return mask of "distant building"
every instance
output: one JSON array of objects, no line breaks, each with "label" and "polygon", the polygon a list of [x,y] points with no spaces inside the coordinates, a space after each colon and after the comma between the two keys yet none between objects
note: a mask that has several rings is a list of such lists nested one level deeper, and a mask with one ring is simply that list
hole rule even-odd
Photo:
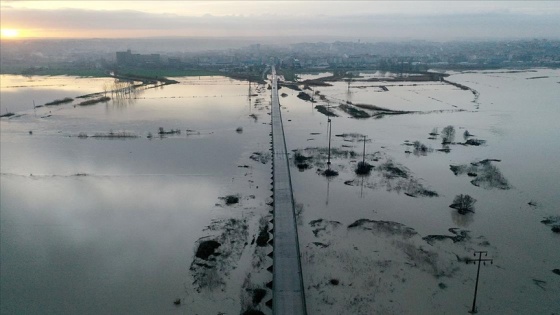
[{"label": "distant building", "polygon": [[132,54],[130,49],[124,52],[116,52],[117,66],[158,66],[161,62],[160,54]]}]

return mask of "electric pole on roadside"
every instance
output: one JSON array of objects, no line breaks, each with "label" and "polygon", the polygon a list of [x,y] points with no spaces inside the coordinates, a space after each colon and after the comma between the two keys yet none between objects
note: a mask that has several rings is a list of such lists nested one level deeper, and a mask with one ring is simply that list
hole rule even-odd
[{"label": "electric pole on roadside", "polygon": [[492,264],[493,264],[493,259],[485,258],[482,258],[483,253],[486,258],[487,254],[487,251],[475,251],[474,256],[479,255],[478,258],[472,259],[467,259],[466,262],[467,264],[471,263],[475,264],[478,263],[476,282],[475,287],[473,303],[471,311],[468,312],[472,314],[477,313],[476,306],[476,299],[477,295],[478,283],[480,271],[480,266],[482,262],[485,266],[488,261]]}]

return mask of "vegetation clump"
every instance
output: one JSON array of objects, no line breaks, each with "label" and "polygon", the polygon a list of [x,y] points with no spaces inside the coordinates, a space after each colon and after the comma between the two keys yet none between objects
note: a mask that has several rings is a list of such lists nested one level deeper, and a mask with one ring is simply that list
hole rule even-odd
[{"label": "vegetation clump", "polygon": [[235,204],[239,202],[239,196],[235,195],[229,195],[225,197],[224,198],[226,205],[230,205]]},{"label": "vegetation clump", "polygon": [[350,105],[346,104],[343,104],[338,107],[341,109],[352,116],[354,118],[361,119],[365,118],[369,118],[372,116],[367,113],[367,112],[356,108]]},{"label": "vegetation clump", "polygon": [[12,112],[7,112],[4,114],[0,115],[0,117],[10,117],[16,115]]},{"label": "vegetation clump", "polygon": [[[92,136],[90,137],[97,138],[120,139],[133,138],[137,138],[138,136],[132,133],[125,131],[119,131],[115,132],[111,130],[107,133],[96,133]],[[82,132],[77,136],[80,138],[87,138],[88,136],[87,134]]]},{"label": "vegetation clump", "polygon": [[177,128],[178,129],[171,129],[168,131],[166,131],[163,127],[159,127],[158,131],[158,135],[162,136],[165,135],[177,134],[181,134],[181,130]]},{"label": "vegetation clump", "polygon": [[294,157],[294,162],[296,166],[297,166],[299,170],[303,170],[311,168],[311,166],[306,162],[312,159],[312,157],[309,157],[302,154],[298,152],[295,152]]},{"label": "vegetation clump", "polygon": [[441,136],[442,140],[442,144],[448,144],[452,143],[455,137],[455,129],[453,126],[449,125],[442,129]]},{"label": "vegetation clump", "polygon": [[218,242],[213,240],[207,240],[209,241],[204,241],[200,243],[196,253],[195,256],[204,260],[208,260],[210,256],[215,254],[215,250],[222,245]]},{"label": "vegetation clump", "polygon": [[465,194],[465,195],[461,194],[454,197],[453,204],[450,205],[451,208],[457,209],[460,214],[466,214],[469,212],[474,213],[474,204],[476,203],[476,199],[475,199],[469,195]]},{"label": "vegetation clump", "polygon": [[485,143],[486,142],[485,140],[475,139],[468,139],[463,143],[464,145],[479,146]]},{"label": "vegetation clump", "polygon": [[366,162],[359,162],[356,169],[355,168],[355,173],[358,175],[368,175],[371,171],[373,168],[373,166]]},{"label": "vegetation clump", "polygon": [[426,156],[428,152],[432,152],[434,150],[432,149],[419,141],[415,141],[412,145],[414,148],[414,152],[413,150],[414,155],[419,156]]},{"label": "vegetation clump", "polygon": [[332,117],[338,117],[338,115],[329,109],[327,109],[327,107],[323,105],[317,105],[315,107],[319,113],[320,113],[327,116]]},{"label": "vegetation clump", "polygon": [[298,152],[297,151],[294,155],[294,160],[296,164],[303,163],[307,161],[308,160],[313,159],[310,157],[308,157]]},{"label": "vegetation clump", "polygon": [[340,174],[336,171],[331,169],[328,169],[323,172],[322,171],[322,175],[323,175],[327,177],[332,177],[337,176]]},{"label": "vegetation clump", "polygon": [[379,119],[385,117],[383,116],[390,115],[397,115],[414,113],[414,111],[407,111],[393,110],[386,108],[380,107],[375,105],[367,104],[352,104],[355,106],[360,108],[369,110],[375,112],[370,116]]},{"label": "vegetation clump", "polygon": [[266,295],[266,293],[267,293],[265,289],[258,288],[253,290],[253,295],[252,299],[253,305],[258,305],[263,299]]},{"label": "vegetation clump", "polygon": [[97,98],[80,102],[78,105],[82,106],[93,105],[102,102],[107,102],[112,99],[109,97],[104,96],[104,97]]},{"label": "vegetation clump", "polygon": [[268,228],[266,224],[265,224],[261,226],[259,234],[256,241],[257,246],[261,247],[265,247],[267,244],[270,238],[268,231]]},{"label": "vegetation clump", "polygon": [[470,182],[475,186],[487,189],[497,188],[504,190],[510,189],[510,185],[499,169],[490,162],[500,162],[500,160],[492,159],[486,159],[481,161],[470,163],[470,165],[450,165],[450,169],[456,176],[466,174],[475,178]]},{"label": "vegetation clump", "polygon": [[454,235],[428,235],[422,238],[422,239],[428,243],[428,244],[433,245],[435,241],[441,241],[449,239],[450,240],[454,243],[461,242],[470,239],[469,232],[470,231],[464,230],[460,230],[457,228],[450,228],[447,230],[453,234]]},{"label": "vegetation clump", "polygon": [[540,222],[548,226],[551,226],[551,231],[555,233],[560,233],[560,216],[549,216]]},{"label": "vegetation clump", "polygon": [[382,174],[388,178],[396,178],[394,177],[408,178],[409,174],[404,170],[395,165],[394,162],[389,160],[380,166],[380,170],[386,171]]},{"label": "vegetation clump", "polygon": [[58,105],[72,102],[75,99],[67,97],[62,99],[52,101],[44,104],[45,106]]},{"label": "vegetation clump", "polygon": [[312,97],[308,94],[302,91],[298,93],[297,97],[305,101],[311,101],[312,99]]}]

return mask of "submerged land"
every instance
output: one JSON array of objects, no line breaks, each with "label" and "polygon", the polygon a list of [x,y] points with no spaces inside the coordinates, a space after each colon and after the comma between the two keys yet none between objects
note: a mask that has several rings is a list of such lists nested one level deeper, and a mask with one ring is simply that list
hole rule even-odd
[{"label": "submerged land", "polygon": [[[266,63],[238,71],[217,71],[225,76],[185,77],[173,72],[133,72],[139,66],[122,66],[93,78],[45,77],[35,74],[2,76],[2,112],[1,137],[2,223],[2,301],[2,313],[32,312],[93,314],[103,312],[223,314],[271,314],[274,224],[272,219],[270,129],[270,84]],[[278,69],[284,69],[279,94],[292,180],[308,314],[406,314],[461,313],[470,310],[477,269],[467,263],[475,251],[487,251],[494,264],[482,267],[477,304],[480,313],[559,313],[557,298],[560,288],[558,243],[558,169],[556,138],[558,70],[546,68],[471,69],[459,71],[443,67],[406,69],[404,61],[394,63],[393,69],[349,64],[337,69],[301,69],[275,58]],[[33,287],[48,286],[48,296]],[[335,176],[325,176],[325,169],[337,172]],[[364,164],[367,171],[356,172]]]}]

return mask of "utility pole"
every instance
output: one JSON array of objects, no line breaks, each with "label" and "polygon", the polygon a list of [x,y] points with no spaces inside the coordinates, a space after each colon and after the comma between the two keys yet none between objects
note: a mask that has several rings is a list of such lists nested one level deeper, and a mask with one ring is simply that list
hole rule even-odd
[{"label": "utility pole", "polygon": [[363,139],[364,143],[363,150],[363,159],[362,164],[365,168],[365,156],[366,140],[366,135],[362,136],[364,137]]},{"label": "utility pole", "polygon": [[327,164],[329,171],[331,163],[330,161],[331,145],[331,129],[332,124],[330,116],[329,117],[330,111],[330,102],[327,102],[327,115],[328,119],[327,122],[327,126],[328,130],[327,131],[329,140],[328,145],[328,160]]},{"label": "utility pole", "polygon": [[329,169],[330,169],[331,161],[330,163],[331,149],[331,136],[332,124],[330,116],[328,119],[328,135],[329,139],[328,146],[328,160],[327,164]]},{"label": "utility pole", "polygon": [[476,282],[475,287],[473,303],[471,311],[468,312],[472,314],[477,313],[476,306],[476,299],[477,295],[478,283],[480,271],[480,266],[482,262],[485,265],[488,260],[492,265],[493,263],[493,259],[484,258],[484,260],[482,257],[483,253],[485,258],[487,255],[487,251],[475,251],[474,256],[479,255],[477,259],[467,259],[466,262],[467,264],[471,263],[475,264],[478,263]]},{"label": "utility pole", "polygon": [[311,101],[313,104],[314,100],[314,88],[311,86],[312,93],[311,97]]}]

